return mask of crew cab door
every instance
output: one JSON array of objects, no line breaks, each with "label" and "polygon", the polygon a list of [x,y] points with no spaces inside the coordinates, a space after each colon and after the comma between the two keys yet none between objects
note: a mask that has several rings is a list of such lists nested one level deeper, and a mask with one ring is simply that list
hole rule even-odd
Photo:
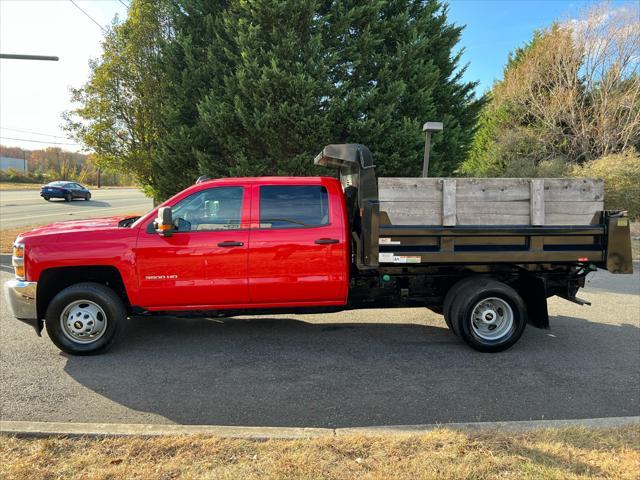
[{"label": "crew cab door", "polygon": [[322,179],[318,178],[316,183],[295,185],[290,183],[254,185],[252,195],[252,229],[250,233],[249,268],[249,289],[251,303],[278,306],[342,305],[346,302],[348,282],[348,249],[345,236],[343,196],[338,183],[323,184]]},{"label": "crew cab door", "polygon": [[198,191],[178,201],[172,208],[174,222],[178,230],[169,237],[162,237],[155,232],[151,223],[141,230],[136,251],[136,259],[142,307],[173,307],[170,309],[213,308],[249,302],[247,270],[249,231],[250,191],[241,186],[217,186]]}]

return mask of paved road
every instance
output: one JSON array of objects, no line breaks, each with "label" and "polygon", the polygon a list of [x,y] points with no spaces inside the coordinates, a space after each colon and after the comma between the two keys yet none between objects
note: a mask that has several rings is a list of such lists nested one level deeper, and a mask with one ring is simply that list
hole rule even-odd
[{"label": "paved road", "polygon": [[10,228],[69,220],[134,213],[144,213],[152,208],[152,201],[146,197],[138,189],[93,189],[91,201],[77,200],[68,203],[61,200],[44,201],[37,190],[26,190],[14,191],[0,190],[0,223],[2,228]]},{"label": "paved road", "polygon": [[[597,272],[580,296],[593,302],[593,307],[581,307],[559,299],[550,300],[552,330],[546,331],[529,328],[515,348],[500,354],[481,354],[466,347],[448,332],[441,318],[425,309],[371,310],[326,315],[255,317],[219,320],[162,318],[136,318],[129,323],[128,336],[107,355],[83,358],[61,354],[45,336],[38,339],[30,328],[10,318],[3,303],[0,325],[0,395],[3,420],[197,424],[332,427],[484,421],[579,418],[640,415],[640,281],[638,274],[627,276]],[[10,274],[1,273],[3,282]]]}]

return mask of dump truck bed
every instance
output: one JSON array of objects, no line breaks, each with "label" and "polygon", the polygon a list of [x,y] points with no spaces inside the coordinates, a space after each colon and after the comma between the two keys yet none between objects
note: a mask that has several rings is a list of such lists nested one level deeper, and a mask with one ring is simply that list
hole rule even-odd
[{"label": "dump truck bed", "polygon": [[591,264],[621,273],[631,269],[629,245],[629,225],[625,212],[603,211],[603,181],[591,179],[454,179],[432,178],[380,178],[379,183],[379,200],[378,258],[380,265],[399,264],[439,264],[562,263]]}]

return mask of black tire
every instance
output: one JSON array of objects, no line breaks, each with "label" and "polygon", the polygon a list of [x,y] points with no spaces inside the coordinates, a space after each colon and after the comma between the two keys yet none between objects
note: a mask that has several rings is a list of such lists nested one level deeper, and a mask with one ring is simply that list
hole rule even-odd
[{"label": "black tire", "polygon": [[[524,331],[527,321],[527,313],[525,304],[519,294],[511,287],[501,282],[489,279],[477,278],[465,284],[456,296],[451,307],[450,320],[457,334],[470,346],[476,350],[483,352],[498,352],[508,349],[516,343]],[[472,325],[472,314],[475,307],[485,299],[498,299],[491,303],[507,302],[512,318],[511,325],[503,335],[495,339],[487,339],[480,336]],[[495,309],[498,313],[503,309],[499,308]]]},{"label": "black tire", "polygon": [[43,197],[45,201],[50,201],[50,197]]},{"label": "black tire", "polygon": [[477,277],[474,276],[465,278],[459,281],[450,288],[445,296],[442,309],[444,318],[446,323],[448,327],[454,335],[459,336],[459,335],[451,321],[451,309],[454,301],[458,296],[464,287],[470,283],[476,281]]},{"label": "black tire", "polygon": [[85,201],[89,201],[91,198],[91,194],[89,193],[87,193],[85,197]]},{"label": "black tire", "polygon": [[64,195],[64,199],[67,203],[68,202],[72,201],[72,197],[73,198],[71,194],[69,193],[68,193]]},{"label": "black tire", "polygon": [[[111,347],[124,328],[127,316],[127,312],[124,304],[120,297],[111,289],[101,284],[87,282],[73,285],[64,289],[56,295],[47,308],[45,325],[49,336],[53,342],[60,350],[73,355],[92,355],[105,352]],[[81,300],[85,300],[96,304],[104,311],[106,324],[103,335],[90,343],[84,343],[75,341],[66,334],[61,324],[61,316],[66,307]]]}]

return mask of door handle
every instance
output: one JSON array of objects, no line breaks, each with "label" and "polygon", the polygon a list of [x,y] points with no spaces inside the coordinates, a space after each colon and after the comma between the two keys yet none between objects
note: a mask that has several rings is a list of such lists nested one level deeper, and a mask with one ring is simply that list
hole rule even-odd
[{"label": "door handle", "polygon": [[335,244],[339,243],[339,240],[337,239],[325,238],[319,238],[321,239],[317,239],[313,242],[316,244],[322,244],[320,245],[329,244]]},{"label": "door handle", "polygon": [[217,245],[220,247],[239,247],[244,245],[244,243],[243,242],[233,241],[222,241],[224,242],[219,242]]}]

